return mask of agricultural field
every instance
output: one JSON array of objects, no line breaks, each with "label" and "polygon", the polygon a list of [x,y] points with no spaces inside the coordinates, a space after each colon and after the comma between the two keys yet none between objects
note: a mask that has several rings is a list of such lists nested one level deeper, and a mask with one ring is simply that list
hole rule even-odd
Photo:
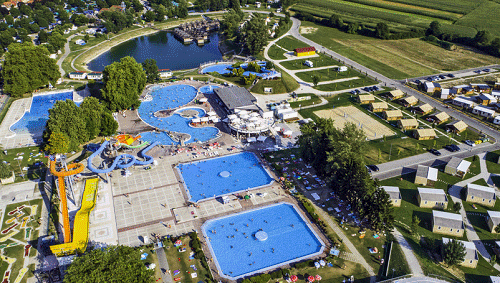
[{"label": "agricultural field", "polygon": [[487,30],[491,32],[495,36],[500,36],[500,19],[496,16],[492,16],[500,13],[500,3],[489,2],[487,1],[482,4],[477,8],[458,20],[456,23],[459,25],[467,26],[476,28],[479,30]]},{"label": "agricultural field", "polygon": [[331,49],[336,52],[368,67],[390,78],[401,79],[412,77],[428,75],[445,71],[451,71],[499,63],[500,59],[488,55],[477,53],[469,48],[459,47],[456,50],[450,51],[418,39],[390,40],[381,40],[365,36],[348,34],[333,28],[323,26],[308,22],[303,22],[301,26],[308,27],[308,33],[302,35],[308,38]]}]

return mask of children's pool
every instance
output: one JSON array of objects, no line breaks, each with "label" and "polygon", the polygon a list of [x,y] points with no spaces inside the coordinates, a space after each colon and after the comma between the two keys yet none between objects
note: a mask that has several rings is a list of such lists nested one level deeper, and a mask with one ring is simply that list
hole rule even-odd
[{"label": "children's pool", "polygon": [[218,88],[219,88],[219,86],[205,85],[207,86],[203,86],[199,88],[199,91],[203,93],[204,94],[212,94],[214,93],[213,89]]},{"label": "children's pool", "polygon": [[227,74],[231,72],[230,68],[229,70],[228,68],[232,66],[231,64],[216,64],[218,65],[213,65],[202,69],[201,73],[206,74],[204,73],[216,72],[220,74]]},{"label": "children's pool", "polygon": [[210,199],[219,196],[235,193],[270,184],[274,180],[259,162],[258,158],[252,153],[246,152],[235,154],[199,161],[188,163],[180,163],[177,167],[184,181],[185,188],[189,196],[191,201],[196,202],[206,199]]},{"label": "children's pool", "polygon": [[[216,137],[219,131],[216,127],[204,127],[196,128],[189,125],[191,118],[184,118],[179,113],[185,110],[193,110],[198,112],[198,117],[202,117],[206,114],[204,110],[200,108],[184,108],[176,110],[171,116],[163,118],[155,117],[154,113],[160,110],[173,109],[186,104],[192,101],[196,97],[197,91],[194,87],[186,85],[171,85],[173,86],[160,87],[153,90],[150,94],[153,98],[151,101],[142,102],[138,110],[139,115],[144,122],[154,127],[162,130],[189,134],[191,138],[184,143],[190,143],[199,141],[204,142]],[[173,145],[177,144],[166,132],[141,132],[142,140],[151,142],[158,141],[165,145]]]},{"label": "children's pool", "polygon": [[243,212],[207,221],[202,227],[203,231],[220,275],[234,280],[243,277],[275,268],[279,266],[302,260],[322,253],[325,246],[300,213],[293,205],[286,203],[280,203],[274,205]]},{"label": "children's pool", "polygon": [[45,129],[46,123],[49,117],[49,110],[54,106],[55,102],[60,100],[63,101],[68,99],[73,100],[73,91],[68,92],[62,92],[44,95],[40,95],[34,96],[32,101],[31,108],[24,114],[22,118],[11,126],[10,130],[17,134],[29,134],[38,136],[42,134]]}]

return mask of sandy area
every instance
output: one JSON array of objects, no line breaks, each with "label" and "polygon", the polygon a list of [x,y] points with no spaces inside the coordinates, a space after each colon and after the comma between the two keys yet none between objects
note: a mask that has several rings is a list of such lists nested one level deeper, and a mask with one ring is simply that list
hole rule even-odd
[{"label": "sandy area", "polygon": [[309,27],[300,27],[300,33],[303,34],[308,34],[316,32],[318,29],[319,28]]},{"label": "sandy area", "polygon": [[332,109],[315,111],[314,113],[319,117],[324,118],[329,118],[334,120],[334,126],[337,128],[343,128],[346,122],[351,122],[362,128],[364,132],[368,139],[372,140],[381,138],[384,136],[390,136],[396,134],[387,127],[381,123],[372,118],[352,105],[347,107],[340,107]]}]

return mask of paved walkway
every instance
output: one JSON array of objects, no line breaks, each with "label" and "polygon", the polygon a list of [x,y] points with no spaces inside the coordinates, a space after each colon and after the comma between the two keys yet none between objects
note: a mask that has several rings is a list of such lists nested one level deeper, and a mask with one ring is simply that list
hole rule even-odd
[{"label": "paved walkway", "polygon": [[65,77],[65,72],[62,66],[63,61],[65,60],[71,51],[70,52],[70,47],[71,39],[77,35],[78,34],[74,34],[70,36],[69,36],[64,47],[64,53],[62,57],[57,61],[57,65],[59,66],[59,70],[61,75],[61,79]]},{"label": "paved walkway", "polygon": [[411,272],[414,276],[423,276],[424,274],[418,260],[417,259],[413,252],[412,248],[400,232],[396,229],[394,229],[393,234],[400,246],[403,252]]},{"label": "paved walkway", "polygon": [[162,272],[162,282],[167,283],[173,283],[172,276],[166,271],[169,270],[169,267],[165,252],[163,248],[164,247],[158,247],[154,249],[157,256],[160,269]]},{"label": "paved walkway", "polygon": [[323,209],[312,203],[315,209],[322,219],[324,219],[326,223],[330,226],[342,241],[351,252],[349,255],[350,260],[361,264],[367,271],[371,277],[371,282],[374,283],[376,280],[376,275],[372,267],[370,266],[344,233],[337,224],[335,224],[330,215],[323,210]]}]

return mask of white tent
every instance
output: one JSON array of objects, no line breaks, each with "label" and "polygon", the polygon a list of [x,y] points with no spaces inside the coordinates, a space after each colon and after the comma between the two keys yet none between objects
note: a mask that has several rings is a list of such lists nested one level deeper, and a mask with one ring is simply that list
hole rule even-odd
[{"label": "white tent", "polygon": [[246,119],[244,120],[249,119],[250,116],[247,114],[240,114],[240,118],[242,119]]},{"label": "white tent", "polygon": [[241,110],[240,112],[239,110],[239,115],[243,115],[248,114],[248,111],[246,110]]},{"label": "white tent", "polygon": [[291,136],[293,132],[290,130],[286,130],[288,131],[284,131],[283,134],[289,136]]},{"label": "white tent", "polygon": [[237,108],[233,111],[236,113],[238,113],[242,110]]},{"label": "white tent", "polygon": [[255,137],[251,137],[247,139],[247,142],[251,143],[256,142],[256,138]]},{"label": "white tent", "polygon": [[213,118],[211,120],[215,123],[219,122],[220,120],[220,119],[214,116],[210,117]]},{"label": "white tent", "polygon": [[247,124],[247,128],[253,127],[251,128],[255,127],[255,124],[254,123],[249,123]]},{"label": "white tent", "polygon": [[267,137],[263,136],[260,135],[257,139],[257,141],[262,142],[264,142],[265,141]]},{"label": "white tent", "polygon": [[194,123],[199,123],[200,121],[200,119],[198,118],[194,118],[196,119],[192,119],[191,122]]},{"label": "white tent", "polygon": [[276,126],[275,128],[274,126],[274,130],[278,132],[281,131],[281,127]]},{"label": "white tent", "polygon": [[211,111],[206,114],[209,116],[215,116],[216,114],[216,112],[212,111]]},{"label": "white tent", "polygon": [[238,118],[237,115],[233,114],[229,115],[226,117],[230,119],[230,120],[234,120],[234,119]]},{"label": "white tent", "polygon": [[234,123],[238,123],[242,120],[239,118],[235,118],[237,119],[234,119],[230,122]]},{"label": "white tent", "polygon": [[201,120],[201,122],[208,122],[209,121],[209,117],[202,117]]},{"label": "white tent", "polygon": [[256,112],[252,112],[251,114],[250,112],[250,116],[255,117],[260,115],[260,114]]},{"label": "white tent", "polygon": [[253,122],[259,120],[259,118],[257,117],[252,117],[248,120]]},{"label": "white tent", "polygon": [[199,101],[203,103],[208,101],[208,99],[206,98],[201,98]]}]

